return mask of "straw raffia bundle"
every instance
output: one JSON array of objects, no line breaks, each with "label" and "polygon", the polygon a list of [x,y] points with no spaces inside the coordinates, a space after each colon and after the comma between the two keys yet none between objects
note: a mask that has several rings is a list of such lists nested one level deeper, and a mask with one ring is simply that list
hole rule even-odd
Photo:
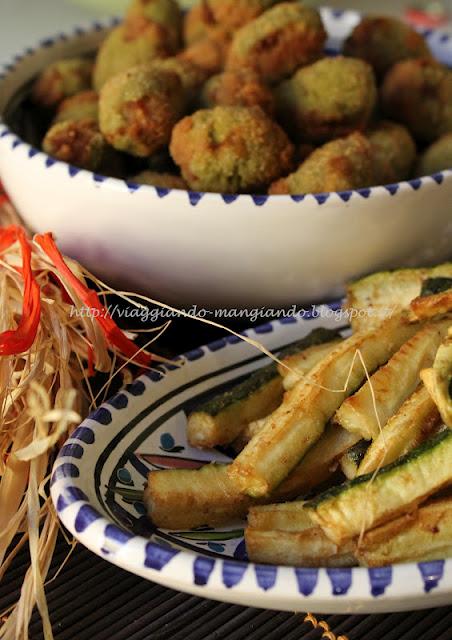
[{"label": "straw raffia bundle", "polygon": [[[149,367],[151,355],[137,347],[129,337],[117,327],[97,293],[87,287],[82,266],[61,256],[50,234],[31,237],[20,223],[5,195],[0,195],[0,581],[5,574],[21,547],[28,542],[31,562],[24,579],[19,601],[13,609],[3,614],[0,635],[1,640],[27,639],[29,620],[36,604],[42,617],[45,640],[53,637],[46,602],[44,587],[60,527],[48,494],[48,481],[51,466],[59,446],[96,401],[90,386],[90,378],[96,370],[112,375],[130,361],[141,367]],[[85,307],[97,310],[97,314],[79,313]]]}]

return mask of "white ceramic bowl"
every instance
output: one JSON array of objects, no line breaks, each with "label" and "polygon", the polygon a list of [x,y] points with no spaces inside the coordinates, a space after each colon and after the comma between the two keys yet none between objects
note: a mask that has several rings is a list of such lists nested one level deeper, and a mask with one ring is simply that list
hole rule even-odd
[{"label": "white ceramic bowl", "polygon": [[[99,276],[183,305],[194,303],[213,306],[280,306],[332,297],[340,294],[346,280],[377,269],[438,262],[450,257],[452,242],[452,171],[397,184],[341,193],[300,196],[228,196],[163,190],[96,175],[55,160],[26,143],[0,121],[0,174],[6,188],[27,223],[38,232],[53,230],[63,250],[83,263]],[[48,63],[59,58],[92,51],[103,37],[108,26],[97,24],[87,29],[77,29],[73,34],[56,36],[16,57],[0,77],[0,116],[17,92]],[[357,12],[323,9],[322,13],[330,38],[329,46],[337,47],[359,20]],[[452,37],[436,30],[425,35],[436,56],[444,62],[452,64]]]}]

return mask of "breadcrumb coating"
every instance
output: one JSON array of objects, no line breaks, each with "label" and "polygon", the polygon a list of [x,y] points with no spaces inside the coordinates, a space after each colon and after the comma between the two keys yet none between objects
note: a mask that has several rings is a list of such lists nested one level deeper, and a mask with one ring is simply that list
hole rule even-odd
[{"label": "breadcrumb coating", "polygon": [[296,172],[274,183],[269,190],[269,194],[292,194],[323,193],[333,191],[343,191],[371,186],[375,180],[372,155],[372,146],[368,139],[356,131],[347,137],[332,141],[314,150],[301,165]]},{"label": "breadcrumb coating", "polygon": [[202,102],[209,108],[216,106],[246,106],[250,107],[257,106],[261,107],[268,115],[273,115],[275,111],[275,99],[272,91],[261,79],[255,72],[249,69],[242,69],[235,71],[226,71],[220,74],[213,76],[205,85],[202,94]]},{"label": "breadcrumb coating", "polygon": [[290,130],[297,139],[304,142],[321,143],[338,137],[342,137],[355,130],[365,129],[375,109],[377,100],[377,90],[373,69],[363,60],[339,56],[332,58],[325,58],[298,70],[292,78],[282,83],[276,91],[279,115],[281,122],[287,122]]},{"label": "breadcrumb coating", "polygon": [[132,0],[126,13],[125,20],[128,25],[139,24],[144,22],[158,24],[163,30],[164,36],[174,52],[180,48],[182,39],[182,34],[183,14],[176,0]]},{"label": "breadcrumb coating", "polygon": [[82,58],[71,58],[57,61],[52,63],[45,68],[38,77],[34,84],[32,91],[32,98],[35,104],[48,108],[56,107],[61,101],[80,92],[91,88],[91,80],[93,65],[92,61]]},{"label": "breadcrumb coating", "polygon": [[232,107],[219,106],[212,109],[201,110],[179,122],[173,130],[170,147],[170,151],[174,161],[180,168],[184,179],[192,190],[227,193],[258,192],[279,176],[290,170],[294,149],[283,130],[266,115],[260,108]]},{"label": "breadcrumb coating", "polygon": [[345,55],[364,59],[371,65],[379,78],[383,78],[384,74],[396,63],[406,59],[430,56],[430,50],[423,36],[401,20],[391,16],[367,16],[356,26],[345,42],[343,50]]},{"label": "breadcrumb coating", "polygon": [[373,151],[374,168],[376,175],[376,184],[388,184],[398,182],[409,178],[416,159],[416,146],[412,137],[407,128],[402,125],[388,121],[383,121],[368,133],[368,137],[372,145]]},{"label": "breadcrumb coating", "polygon": [[117,74],[139,64],[145,64],[155,59],[168,57],[173,54],[173,49],[168,41],[165,29],[156,23],[150,23],[144,21],[138,30],[136,23],[133,28],[124,24],[113,29],[107,36],[98,50],[93,73],[93,85],[96,91],[100,91],[105,83]]},{"label": "breadcrumb coating", "polygon": [[63,100],[59,105],[56,115],[54,119],[54,123],[69,120],[78,120],[88,118],[98,121],[98,93],[92,90],[86,90]]},{"label": "breadcrumb coating", "polygon": [[101,90],[99,104],[99,118],[101,131],[109,143],[116,149],[141,157],[149,156],[168,144],[173,127],[182,114],[185,103],[185,97],[181,82],[175,73],[165,72],[154,69],[149,65],[142,65],[130,69],[111,78]]},{"label": "breadcrumb coating", "polygon": [[43,150],[50,155],[60,160],[84,169],[95,171],[100,167],[105,157],[107,150],[107,143],[99,130],[98,123],[93,119],[87,118],[72,121],[68,120],[54,124],[47,133],[43,141]]},{"label": "breadcrumb coating", "polygon": [[314,9],[295,2],[284,2],[270,9],[257,18],[240,29],[235,33],[227,60],[227,69],[234,69],[249,67],[256,71],[268,82],[277,82],[293,73],[298,67],[303,66],[312,62],[321,56],[326,38],[326,33],[319,12]]},{"label": "breadcrumb coating", "polygon": [[396,64],[386,75],[381,90],[382,107],[387,117],[402,123],[406,126],[417,140],[427,143],[432,142],[442,135],[452,131],[452,72],[434,60],[426,58],[402,61]]}]

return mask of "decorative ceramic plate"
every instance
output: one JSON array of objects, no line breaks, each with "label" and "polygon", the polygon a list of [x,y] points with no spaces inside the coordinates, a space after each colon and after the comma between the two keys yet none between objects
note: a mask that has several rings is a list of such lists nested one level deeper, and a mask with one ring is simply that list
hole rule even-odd
[{"label": "decorative ceramic plate", "polygon": [[[234,522],[227,527],[171,532],[154,528],[147,518],[142,500],[143,488],[150,470],[170,468],[194,469],[212,460],[229,461],[221,451],[202,452],[187,445],[185,412],[202,397],[215,393],[268,361],[260,352],[233,335],[183,355],[183,367],[161,367],[141,377],[102,406],[79,426],[61,450],[53,470],[51,491],[53,500],[62,522],[79,541],[95,553],[122,568],[165,586],[209,598],[245,605],[282,610],[328,613],[381,612],[433,607],[452,603],[452,560],[407,564],[381,568],[314,569],[258,565],[248,562],[242,534],[244,522]],[[302,319],[294,317],[280,320],[247,333],[274,351],[299,339],[318,326],[338,327],[334,312],[338,305],[318,307]]]}]

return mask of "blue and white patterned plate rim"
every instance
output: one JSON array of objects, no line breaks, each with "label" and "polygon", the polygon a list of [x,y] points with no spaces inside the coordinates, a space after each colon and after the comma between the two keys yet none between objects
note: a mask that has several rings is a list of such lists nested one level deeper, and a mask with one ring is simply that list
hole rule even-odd
[{"label": "blue and white patterned plate rim", "polygon": [[[73,434],[61,450],[54,465],[51,481],[51,496],[59,517],[72,534],[96,554],[125,569],[151,580],[185,591],[214,598],[272,608],[293,609],[298,599],[308,598],[309,602],[319,603],[319,611],[338,610],[327,602],[339,599],[353,610],[373,610],[372,602],[380,601],[378,610],[394,610],[407,608],[403,601],[413,602],[412,608],[424,608],[452,602],[452,559],[395,565],[379,568],[344,568],[322,569],[261,565],[229,558],[217,558],[191,551],[163,546],[124,529],[97,511],[82,488],[83,482],[79,467],[92,442],[86,437],[87,433],[106,438],[105,426],[119,419],[121,409],[115,410],[115,397],[127,395],[129,410],[137,396],[156,388],[166,378],[162,374],[172,370],[171,366],[159,365],[160,372],[145,373],[134,384],[140,387],[139,394],[123,390],[88,417]],[[197,361],[244,343],[233,335],[184,354],[188,367],[191,361]],[[265,335],[280,331],[287,324],[301,325],[310,321],[292,317],[275,321],[244,333],[252,339],[265,342]],[[316,307],[311,318],[316,318],[321,307]],[[385,600],[401,603],[386,607]],[[339,303],[332,303],[328,308],[337,309]]]},{"label": "blue and white patterned plate rim", "polygon": [[[251,199],[254,205],[261,207],[270,201],[290,201],[298,203],[315,200],[320,207],[333,198],[346,203],[353,197],[366,199],[379,195],[394,196],[403,191],[418,191],[421,187],[442,185],[445,179],[452,177],[452,169],[447,169],[430,175],[390,184],[351,190],[313,194],[288,195],[244,194],[226,194],[190,191],[155,187],[148,185],[134,183],[133,181],[109,177],[82,169],[58,160],[25,142],[4,123],[0,117],[0,138],[10,138],[13,149],[25,149],[29,158],[43,161],[47,169],[57,166],[66,167],[69,177],[74,178],[79,175],[93,180],[96,185],[124,189],[132,195],[137,192],[153,193],[161,199],[171,195],[178,196],[187,196],[191,205],[196,207],[204,198],[220,200],[228,206],[243,198]],[[119,24],[121,19],[113,18],[106,21],[95,21],[82,26],[78,26],[68,33],[61,32],[38,42],[36,46],[28,47],[22,52],[17,54],[8,62],[0,66],[0,90],[2,81],[10,75],[22,63],[42,49],[50,49],[72,38],[81,37],[94,32],[101,32]],[[436,53],[440,53],[452,65],[452,33],[439,29],[421,29],[422,33]],[[358,18],[359,12],[351,10],[341,10],[322,7],[321,12],[324,19],[332,25]],[[334,33],[329,34],[334,38]]]}]

